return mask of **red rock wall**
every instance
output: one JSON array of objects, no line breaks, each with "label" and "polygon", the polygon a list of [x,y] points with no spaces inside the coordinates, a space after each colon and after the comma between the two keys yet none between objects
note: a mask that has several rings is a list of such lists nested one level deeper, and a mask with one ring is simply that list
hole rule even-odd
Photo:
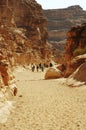
[{"label": "red rock wall", "polygon": [[[21,65],[28,64],[31,62],[39,63],[42,62],[47,61],[51,59],[51,52],[49,47],[47,43],[48,33],[47,35],[46,24],[46,20],[44,16],[43,15],[41,6],[34,0],[1,0],[0,3],[0,59],[3,64],[2,60],[4,59],[9,63],[9,67],[7,68],[17,65]],[[4,84],[7,85],[8,85],[9,79],[9,75],[7,71],[6,67],[1,64],[0,67],[1,76],[2,76]]]},{"label": "red rock wall", "polygon": [[86,24],[81,24],[83,25],[71,28],[71,30],[67,33],[67,37],[66,52],[66,60],[69,61],[74,57],[74,53],[73,53],[75,49],[82,48],[82,49],[86,47]]},{"label": "red rock wall", "polygon": [[[67,34],[67,38],[66,49],[66,54],[65,55],[67,67],[66,75],[70,75],[73,71],[74,73],[74,67],[75,69],[82,63],[82,61],[81,59],[79,64],[76,60],[76,64],[72,63],[72,59],[77,56],[79,55],[86,54],[86,48],[85,50],[86,46],[86,24],[85,23],[80,26],[74,27],[73,26]],[[74,52],[77,51],[77,53]],[[76,66],[77,63],[77,67]]]},{"label": "red rock wall", "polygon": [[[3,45],[4,44],[6,44],[6,48],[9,44],[9,46],[7,50],[8,51],[13,55],[17,53],[22,53],[22,55],[29,53],[28,55],[32,57],[33,60],[35,56],[34,53],[36,50],[37,52],[37,57],[42,60],[42,59],[46,60],[50,58],[51,56],[50,49],[48,45],[47,44],[47,40],[48,36],[46,28],[46,20],[43,15],[41,6],[38,4],[37,4],[35,0],[14,0],[16,1],[10,0],[2,0],[4,1],[0,1],[0,33],[2,33],[4,41]],[[49,55],[45,54],[47,53],[46,50],[49,52]],[[33,53],[33,57],[32,55]],[[4,47],[3,48],[4,50]]]}]

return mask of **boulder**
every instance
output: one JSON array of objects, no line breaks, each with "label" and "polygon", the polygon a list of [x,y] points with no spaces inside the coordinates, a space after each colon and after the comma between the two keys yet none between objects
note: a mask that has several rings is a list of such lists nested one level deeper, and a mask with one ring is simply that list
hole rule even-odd
[{"label": "boulder", "polygon": [[18,91],[16,84],[11,84],[10,86],[9,84],[9,89],[10,89],[13,96],[17,96],[16,95]]},{"label": "boulder", "polygon": [[78,67],[86,61],[86,54],[81,55],[77,56],[71,60],[71,64],[68,66],[67,67],[66,71],[64,75],[64,77],[68,77],[74,72],[75,72]]},{"label": "boulder", "polygon": [[74,73],[67,78],[66,83],[68,86],[73,87],[86,87],[86,62],[82,64],[81,64]]},{"label": "boulder", "polygon": [[63,77],[62,76],[61,72],[58,70],[53,68],[49,68],[46,73],[45,75],[45,79],[55,79]]},{"label": "boulder", "polygon": [[8,68],[8,64],[2,61],[0,63],[0,70],[1,74],[4,84],[4,85],[8,85],[9,79]]},{"label": "boulder", "polygon": [[86,62],[82,64],[76,71],[72,76],[75,80],[83,82],[86,82]]}]

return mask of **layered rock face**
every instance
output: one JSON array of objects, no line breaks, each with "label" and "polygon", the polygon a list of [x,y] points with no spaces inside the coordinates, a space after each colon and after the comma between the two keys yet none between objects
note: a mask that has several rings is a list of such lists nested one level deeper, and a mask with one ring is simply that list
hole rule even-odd
[{"label": "layered rock face", "polygon": [[71,6],[67,8],[61,9],[57,9],[45,10],[43,11],[45,16],[47,19],[47,26],[49,33],[49,40],[52,41],[58,41],[58,42],[63,40],[66,39],[66,32],[73,26],[80,25],[80,24],[85,22],[86,20],[86,11],[83,10],[80,6],[76,5],[77,6]]},{"label": "layered rock face", "polygon": [[[3,88],[3,86],[9,86],[11,83],[13,79],[13,77],[11,71],[12,67],[16,66],[17,65],[23,65],[31,63],[37,63],[46,62],[50,60],[51,58],[51,53],[50,48],[47,41],[47,36],[48,36],[46,28],[46,20],[43,15],[41,6],[38,4],[37,4],[35,0],[1,0],[0,3],[0,82],[0,88]],[[17,91],[15,91],[18,89],[13,89],[14,93],[15,96]],[[14,83],[14,88],[15,88],[15,84]]]},{"label": "layered rock face", "polygon": [[85,23],[80,26],[72,27],[68,33],[67,34],[68,39],[67,37],[66,49],[66,61],[69,62],[70,62],[72,58],[78,55],[85,54],[86,52],[86,24]]},{"label": "layered rock face", "polygon": [[[46,24],[46,20],[43,15],[41,6],[34,1],[36,0],[14,0],[16,1],[10,0],[2,0],[0,3],[0,24],[1,42],[1,47],[8,53],[8,51],[13,54],[8,54],[13,60],[14,58],[14,62],[17,63],[24,64],[28,62],[38,62],[41,60],[46,60],[50,58],[50,54],[49,47],[47,43],[47,35]],[[4,46],[6,47],[4,48],[3,46]]]},{"label": "layered rock face", "polygon": [[49,35],[49,40],[52,41],[57,41],[57,35],[58,37],[57,32],[57,25],[58,27],[57,19],[58,21],[57,13],[57,9],[53,9],[51,10],[45,10],[43,11],[45,16],[47,19],[47,26],[49,33],[48,31]]},{"label": "layered rock face", "polygon": [[[86,54],[86,24],[82,24],[81,26],[73,27],[71,29],[67,34],[68,38],[67,37],[66,49],[66,53],[65,55],[67,67],[67,75],[70,75],[71,73],[72,72],[80,65],[84,62],[85,62],[86,57],[84,56],[83,55]],[[80,56],[78,55],[82,55],[81,58],[79,58],[78,61],[76,57],[76,62],[74,62],[73,58],[77,56]]]}]

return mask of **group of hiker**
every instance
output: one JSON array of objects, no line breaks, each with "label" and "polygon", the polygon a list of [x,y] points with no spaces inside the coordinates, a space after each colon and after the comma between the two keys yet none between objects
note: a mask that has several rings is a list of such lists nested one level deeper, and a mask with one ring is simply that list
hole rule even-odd
[{"label": "group of hiker", "polygon": [[32,63],[31,65],[31,69],[33,73],[36,69],[37,72],[40,70],[43,72],[45,68],[52,67],[53,65],[51,62],[49,65],[44,63],[41,63],[36,65]]}]

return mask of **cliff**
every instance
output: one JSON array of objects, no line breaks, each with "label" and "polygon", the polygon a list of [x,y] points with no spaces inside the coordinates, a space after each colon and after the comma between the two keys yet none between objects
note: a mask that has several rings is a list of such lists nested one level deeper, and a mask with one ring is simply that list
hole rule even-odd
[{"label": "cliff", "polygon": [[41,6],[34,0],[3,0],[1,1],[0,2],[0,79],[1,83],[0,84],[0,88],[3,88],[4,84],[5,86],[9,86],[10,82],[13,82],[10,80],[13,80],[13,77],[11,72],[13,67],[17,65],[24,65],[32,63],[39,64],[37,63],[45,62],[49,61],[51,58],[51,53],[50,48],[47,41],[48,34],[47,33],[46,24],[46,20],[43,14]]},{"label": "cliff", "polygon": [[74,58],[76,56],[81,55],[86,53],[86,24],[85,23],[80,26],[73,27],[69,30],[71,31],[68,31],[67,36],[66,51],[66,61],[69,62],[73,59],[71,58]]},{"label": "cliff", "polygon": [[[73,27],[69,30],[71,31],[68,31],[67,36],[66,51],[65,56],[66,61],[67,69],[66,75],[68,76],[69,75],[73,72],[74,72],[75,69],[77,69],[77,67],[81,65],[81,64],[85,62],[86,58],[84,55],[85,53],[86,55],[86,25],[85,23],[80,26]],[[79,59],[77,61],[77,56],[78,56],[81,55]],[[72,60],[75,58],[76,58],[76,60]]]},{"label": "cliff", "polygon": [[65,39],[66,37],[66,32],[72,27],[77,25],[81,25],[80,24],[85,22],[86,18],[86,11],[83,10],[80,6],[76,5],[77,6],[71,6],[67,8],[61,9],[55,9],[45,10],[43,11],[45,16],[47,19],[47,26],[49,33],[49,40],[52,41],[60,41]]},{"label": "cliff", "polygon": [[47,26],[49,38],[49,42],[50,42],[54,51],[54,56],[55,54],[57,58],[60,53],[62,53],[60,54],[64,53],[64,49],[66,44],[67,36],[66,34],[70,29],[71,28],[74,26],[76,26],[80,25],[85,22],[86,22],[86,11],[83,10],[80,6],[76,5],[75,6],[71,6],[67,8],[59,9],[55,9],[45,10],[43,11],[45,16],[47,20]]},{"label": "cliff", "polygon": [[[43,15],[41,6],[38,4],[37,4],[35,0],[14,0],[16,1],[10,0],[2,0],[0,3],[0,26],[1,42],[0,44],[2,48],[3,49],[7,49],[6,50],[7,53],[8,51],[13,54],[10,56],[13,56],[15,62],[15,55],[17,55],[17,58],[20,54],[19,61],[18,60],[14,63],[16,63],[20,62],[20,59],[24,61],[21,61],[23,65],[24,64],[28,61],[29,62],[39,62],[39,61],[44,59],[45,60],[49,59],[50,56],[47,54],[50,54],[49,47],[47,41],[47,36],[48,36],[46,28],[46,20],[44,16]],[[5,48],[3,46],[7,46]],[[21,58],[22,55],[22,59]],[[26,56],[26,60],[25,58]]]}]

